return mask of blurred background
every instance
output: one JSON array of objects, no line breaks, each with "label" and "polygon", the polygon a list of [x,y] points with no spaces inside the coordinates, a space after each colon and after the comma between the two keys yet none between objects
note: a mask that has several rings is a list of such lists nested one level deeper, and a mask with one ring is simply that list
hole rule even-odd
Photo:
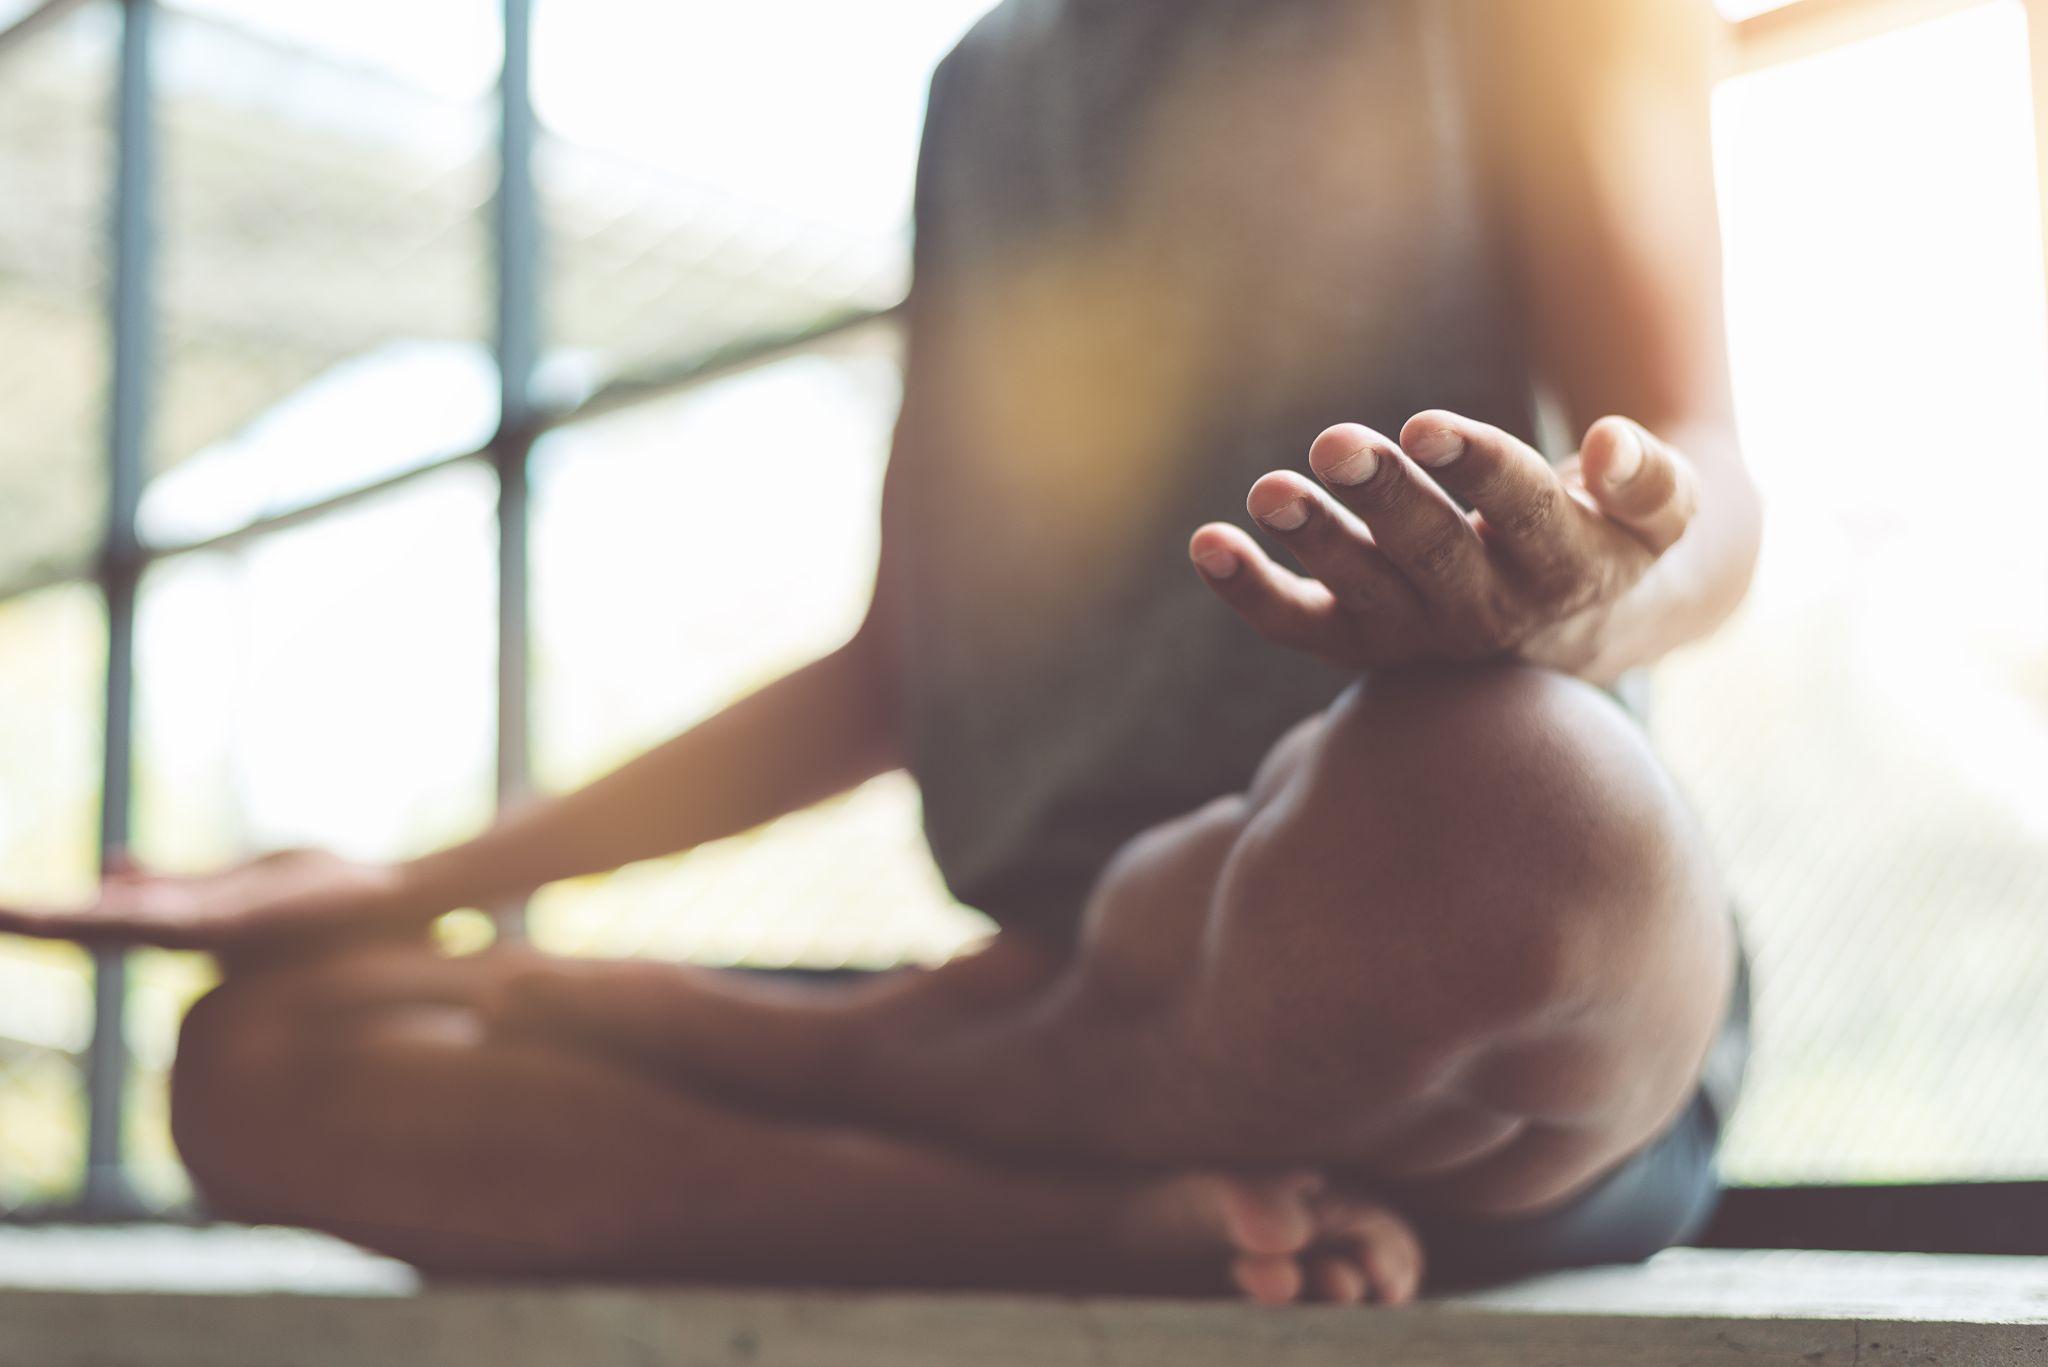
[{"label": "blurred background", "polygon": [[[275,6],[251,0],[0,0],[0,896],[70,898],[90,891],[104,834],[164,868],[201,868],[269,847],[314,843],[364,857],[409,855],[473,830],[503,792],[574,785],[845,637],[873,575],[881,472],[900,382],[890,309],[907,283],[909,197],[926,77],[985,0],[647,5],[629,0],[381,0]],[[1771,510],[1757,591],[1732,627],[1658,671],[1651,721],[1732,869],[1761,971],[1761,1046],[1728,1160],[1746,1184],[2048,1177],[2048,536],[2048,303],[2043,291],[2039,0],[1723,0],[1733,56],[1715,111],[1734,361],[1745,441]],[[529,930],[545,949],[773,966],[871,966],[944,957],[984,928],[947,898],[922,848],[914,787],[893,777],[751,835],[536,898]],[[204,960],[150,952],[98,965],[72,949],[0,940],[0,1213],[178,1211],[188,1192],[164,1130],[163,1078],[180,1010],[210,979]],[[807,478],[788,481],[773,434],[799,420]],[[447,928],[458,944],[489,935],[475,913]]]}]

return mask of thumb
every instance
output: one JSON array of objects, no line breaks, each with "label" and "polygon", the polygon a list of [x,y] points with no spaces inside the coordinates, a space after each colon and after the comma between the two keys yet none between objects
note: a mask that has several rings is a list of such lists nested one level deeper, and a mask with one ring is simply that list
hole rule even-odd
[{"label": "thumb", "polygon": [[1682,536],[1696,512],[1698,499],[1696,471],[1682,454],[1632,421],[1618,417],[1606,417],[1590,428],[1580,453],[1584,482],[1600,512],[1629,530],[1653,552],[1661,554]]}]

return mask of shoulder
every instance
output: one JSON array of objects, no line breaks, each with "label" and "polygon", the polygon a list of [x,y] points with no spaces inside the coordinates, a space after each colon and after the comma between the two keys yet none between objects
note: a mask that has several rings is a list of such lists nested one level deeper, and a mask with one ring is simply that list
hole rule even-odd
[{"label": "shoulder", "polygon": [[974,22],[936,67],[932,83],[934,98],[943,90],[951,94],[1018,69],[1031,56],[1046,49],[1066,24],[1069,0],[1003,0]]},{"label": "shoulder", "polygon": [[962,146],[976,138],[975,127],[985,121],[991,92],[1015,86],[1031,33],[1050,22],[1044,11],[1060,9],[1057,0],[1006,0],[979,18],[935,66],[927,89],[922,156],[928,168],[945,158],[951,149],[973,150]]}]

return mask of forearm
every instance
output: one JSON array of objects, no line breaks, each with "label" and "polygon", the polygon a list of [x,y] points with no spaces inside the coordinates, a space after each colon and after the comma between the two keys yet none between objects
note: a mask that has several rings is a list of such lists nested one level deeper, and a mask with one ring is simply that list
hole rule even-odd
[{"label": "forearm", "polygon": [[738,833],[841,792],[901,763],[888,666],[874,633],[865,631],[841,649],[777,681],[582,789],[518,808],[468,842],[412,862],[402,870],[408,898],[424,909],[490,904],[557,880],[601,872]]}]

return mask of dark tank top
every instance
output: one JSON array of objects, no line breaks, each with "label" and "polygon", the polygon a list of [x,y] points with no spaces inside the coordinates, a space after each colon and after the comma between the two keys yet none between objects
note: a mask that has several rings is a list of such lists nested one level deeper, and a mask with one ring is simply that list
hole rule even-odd
[{"label": "dark tank top", "polygon": [[1308,442],[1331,422],[1358,420],[1392,433],[1418,409],[1448,407],[1531,437],[1532,390],[1478,168],[1452,7],[1425,0],[1009,0],[984,19],[941,66],[933,85],[920,170],[905,398],[888,488],[881,590],[899,658],[904,729],[931,847],[954,894],[1009,927],[1068,936],[1106,859],[1135,832],[1246,784],[1268,746],[1350,681],[1335,669],[1263,643],[1198,581],[1185,556],[1189,533],[1208,519],[1244,522],[1245,490],[1266,469],[1304,466]]}]

